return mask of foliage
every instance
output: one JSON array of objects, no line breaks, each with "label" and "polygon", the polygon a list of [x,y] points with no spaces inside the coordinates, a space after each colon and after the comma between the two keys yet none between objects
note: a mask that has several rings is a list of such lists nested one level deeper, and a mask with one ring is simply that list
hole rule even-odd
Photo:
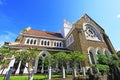
[{"label": "foliage", "polygon": [[94,65],[99,69],[99,71],[103,74],[108,71],[109,71],[110,68],[117,68],[119,65],[120,64],[119,59],[116,54],[111,54],[111,55],[107,57],[106,55],[102,54],[98,54],[97,57],[98,55],[98,59],[97,64]]},{"label": "foliage", "polygon": [[100,64],[94,64],[96,65],[92,65],[93,69],[98,68],[100,73],[103,75],[109,71],[109,66],[108,65]]},{"label": "foliage", "polygon": [[35,64],[33,64],[38,54],[37,55],[38,49],[36,48],[29,48],[26,50],[20,50],[16,51],[16,53],[15,57],[18,61],[22,61],[24,63],[28,63],[28,66],[26,66],[28,70],[28,78],[30,78],[30,67],[33,68],[33,65]]},{"label": "foliage", "polygon": [[119,59],[116,54],[112,54],[110,57],[110,64],[109,65],[111,66],[118,67],[120,62],[119,63]]},{"label": "foliage", "polygon": [[97,55],[98,59],[98,63],[100,64],[104,64],[105,65],[109,64],[109,59],[106,55],[102,54],[99,54]]},{"label": "foliage", "polygon": [[10,50],[7,46],[3,46],[1,47],[0,48],[0,62],[1,68],[3,68],[7,67],[8,64],[10,59],[11,59],[12,55],[13,55],[14,51],[10,51]]},{"label": "foliage", "polygon": [[[34,61],[38,54],[36,53],[38,52],[37,48],[29,48],[26,50],[20,50],[16,51],[16,55],[15,56],[16,60],[22,61],[26,63],[33,62],[34,62]],[[32,66],[33,66],[33,65],[32,64]]]},{"label": "foliage", "polygon": [[61,65],[65,65],[67,61],[67,57],[68,58],[66,53],[62,52],[59,52],[55,54],[54,53],[53,57],[56,62],[54,63]]},{"label": "foliage", "polygon": [[[82,63],[86,60],[86,56],[82,54],[82,53],[78,51],[75,51],[70,54],[71,56],[69,57],[71,57],[70,61],[72,65],[73,68],[74,66],[74,64],[81,63]],[[82,64],[81,65],[82,67]]]}]

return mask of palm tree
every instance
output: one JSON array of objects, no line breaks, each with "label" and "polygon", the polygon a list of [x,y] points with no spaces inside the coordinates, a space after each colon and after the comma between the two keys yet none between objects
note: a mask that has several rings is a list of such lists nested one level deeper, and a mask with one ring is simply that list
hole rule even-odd
[{"label": "palm tree", "polygon": [[38,52],[37,48],[29,48],[26,50],[20,50],[16,51],[16,55],[15,56],[16,60],[22,61],[24,63],[28,63],[28,66],[26,66],[28,71],[28,79],[29,80],[29,79],[32,80],[33,76],[31,79],[30,72],[30,67],[33,68],[34,66],[34,62],[38,54]]}]

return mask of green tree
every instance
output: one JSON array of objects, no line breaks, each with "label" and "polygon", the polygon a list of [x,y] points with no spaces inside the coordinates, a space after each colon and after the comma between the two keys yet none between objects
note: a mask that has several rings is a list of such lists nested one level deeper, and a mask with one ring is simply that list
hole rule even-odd
[{"label": "green tree", "polygon": [[3,73],[5,67],[7,67],[9,62],[8,58],[10,57],[9,51],[10,52],[9,48],[5,46],[1,46],[3,47],[0,47],[0,68],[3,69],[2,73],[1,74]]},{"label": "green tree", "polygon": [[99,54],[97,55],[98,59],[97,62],[94,66],[98,68],[99,72],[103,75],[107,73],[109,70],[109,66],[107,65],[111,62],[108,61],[110,60],[109,57],[103,54]]},{"label": "green tree", "polygon": [[[11,61],[13,57],[12,56],[14,55],[14,51],[10,50],[9,47],[5,46],[1,46],[3,47],[0,47],[0,69],[2,69],[1,75],[2,74],[3,74],[5,68],[8,68],[8,65],[10,61]],[[5,77],[4,78],[5,80]]]},{"label": "green tree", "polygon": [[16,51],[16,55],[15,56],[16,60],[22,61],[24,63],[28,63],[28,67],[27,65],[26,67],[28,71],[28,80],[31,80],[30,72],[30,68],[33,68],[34,66],[34,62],[37,57],[38,53],[38,49],[36,48],[29,48],[26,50],[20,50]]},{"label": "green tree", "polygon": [[97,64],[94,65],[99,69],[99,70],[102,75],[103,75],[109,72],[109,74],[110,74],[115,77],[112,77],[113,80],[119,80],[120,78],[119,77],[120,73],[119,68],[119,59],[117,55],[116,54],[112,54],[109,56],[107,56],[103,54],[98,54],[98,59]]},{"label": "green tree", "polygon": [[47,65],[48,69],[48,79],[51,80],[51,69],[54,64],[54,60],[55,62],[53,55],[49,55],[44,59],[44,63]]},{"label": "green tree", "polygon": [[54,53],[54,57],[56,61],[56,65],[57,64],[62,66],[62,75],[64,79],[65,77],[65,67],[67,59],[66,56],[67,56],[65,52],[59,52],[55,54]]},{"label": "green tree", "polygon": [[[71,52],[71,57],[70,61],[73,68],[74,73],[74,77],[78,76],[76,75],[77,71],[77,64],[80,64],[81,67],[85,66],[83,65],[85,60],[86,60],[85,54],[84,56],[81,52],[77,51],[73,51],[75,52]],[[83,73],[85,76],[85,72],[83,68]]]}]

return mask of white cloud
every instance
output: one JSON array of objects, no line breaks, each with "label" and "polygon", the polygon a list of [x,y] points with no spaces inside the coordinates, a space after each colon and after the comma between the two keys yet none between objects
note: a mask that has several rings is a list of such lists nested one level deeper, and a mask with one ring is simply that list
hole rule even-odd
[{"label": "white cloud", "polygon": [[120,18],[120,14],[119,15],[118,13],[117,18]]},{"label": "white cloud", "polygon": [[4,33],[2,34],[0,34],[0,45],[3,45],[5,41],[6,42],[9,42],[14,41],[17,35],[13,33],[8,31],[4,31]]}]

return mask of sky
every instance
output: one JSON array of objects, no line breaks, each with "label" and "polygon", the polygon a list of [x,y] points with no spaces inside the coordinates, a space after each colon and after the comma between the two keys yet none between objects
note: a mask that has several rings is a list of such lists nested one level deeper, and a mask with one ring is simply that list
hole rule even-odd
[{"label": "sky", "polygon": [[63,20],[65,19],[71,22],[72,23],[76,22],[82,15],[86,13],[97,23],[104,29],[106,33],[109,37],[113,45],[116,50],[120,50],[120,39],[119,35],[120,29],[120,0],[0,0],[0,45],[1,45],[5,42],[14,42],[14,41],[17,37],[19,35],[20,31],[28,27],[29,25],[32,29],[48,31],[53,32],[58,32],[63,26]]}]

